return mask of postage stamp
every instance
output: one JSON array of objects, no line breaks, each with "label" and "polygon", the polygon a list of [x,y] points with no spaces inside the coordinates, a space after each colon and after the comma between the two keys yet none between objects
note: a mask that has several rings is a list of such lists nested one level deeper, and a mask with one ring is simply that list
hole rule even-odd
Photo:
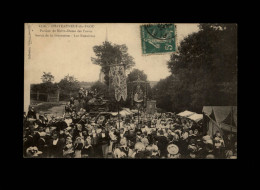
[{"label": "postage stamp", "polygon": [[140,27],[141,31],[141,35],[142,53],[145,54],[155,54],[160,53],[175,52],[176,50],[176,44],[175,25],[172,23],[166,23],[164,24],[149,24],[141,25]]}]

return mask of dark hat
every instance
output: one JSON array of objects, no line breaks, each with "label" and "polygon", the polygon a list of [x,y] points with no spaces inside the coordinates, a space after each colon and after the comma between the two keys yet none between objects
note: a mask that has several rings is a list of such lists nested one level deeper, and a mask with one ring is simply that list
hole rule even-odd
[{"label": "dark hat", "polygon": [[190,139],[190,140],[189,144],[192,145],[196,145],[196,143],[197,143],[195,139]]},{"label": "dark hat", "polygon": [[160,130],[158,131],[160,135],[164,135],[164,134],[163,130]]}]

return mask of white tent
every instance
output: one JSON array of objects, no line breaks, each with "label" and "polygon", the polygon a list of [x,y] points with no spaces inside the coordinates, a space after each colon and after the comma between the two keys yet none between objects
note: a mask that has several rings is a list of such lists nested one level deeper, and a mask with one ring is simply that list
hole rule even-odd
[{"label": "white tent", "polygon": [[188,117],[196,113],[194,112],[192,112],[187,110],[178,114],[177,115],[184,117]]},{"label": "white tent", "polygon": [[132,113],[138,113],[138,110],[131,110]]},{"label": "white tent", "polygon": [[132,115],[134,113],[132,112],[131,111],[129,108],[123,108],[123,110],[124,110],[129,114],[127,115]]},{"label": "white tent", "polygon": [[123,117],[127,116],[128,115],[132,115],[130,113],[125,110],[123,110],[118,113]]},{"label": "white tent", "polygon": [[111,115],[116,116],[119,114],[116,112],[111,112]]},{"label": "white tent", "polygon": [[[128,115],[132,115],[134,113],[128,108],[122,108],[124,109],[119,112],[120,116],[124,117]],[[118,112],[111,112],[110,111],[111,115],[116,116],[118,116]]]},{"label": "white tent", "polygon": [[203,119],[203,114],[199,114],[195,113],[194,114],[188,117],[190,119],[196,122],[197,122]]},{"label": "white tent", "polygon": [[202,111],[205,115],[206,116],[205,120],[207,120],[207,125],[208,135],[209,135],[213,136],[218,130],[223,136],[224,132],[225,131],[230,132],[237,133],[237,106],[204,106]]}]

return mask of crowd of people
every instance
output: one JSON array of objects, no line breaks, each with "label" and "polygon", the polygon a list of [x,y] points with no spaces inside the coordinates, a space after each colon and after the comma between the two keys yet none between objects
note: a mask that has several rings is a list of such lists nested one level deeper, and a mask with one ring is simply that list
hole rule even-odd
[{"label": "crowd of people", "polygon": [[30,107],[28,113],[24,113],[24,134],[23,150],[24,157],[57,158],[162,158],[185,159],[235,159],[237,156],[237,144],[236,139],[233,134],[229,134],[223,138],[218,130],[214,136],[210,136],[205,133],[202,126],[193,121],[174,114],[161,113],[157,113],[147,116],[141,115],[139,120],[137,116],[133,115],[118,118],[111,115],[95,115],[88,113],[82,107],[77,113],[72,104],[69,110],[70,102],[62,117],[55,117],[51,115],[45,114],[37,116],[33,107]]}]

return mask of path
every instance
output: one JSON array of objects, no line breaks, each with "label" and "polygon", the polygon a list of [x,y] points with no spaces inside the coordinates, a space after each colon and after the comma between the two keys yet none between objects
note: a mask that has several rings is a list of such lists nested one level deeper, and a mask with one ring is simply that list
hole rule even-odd
[{"label": "path", "polygon": [[[66,102],[65,102],[60,105],[54,106],[50,108],[46,111],[39,111],[39,114],[47,113],[47,115],[52,115],[56,117],[62,117],[64,113],[65,109],[65,106]],[[78,103],[79,104],[77,100],[75,102],[76,107],[78,107]]]}]

